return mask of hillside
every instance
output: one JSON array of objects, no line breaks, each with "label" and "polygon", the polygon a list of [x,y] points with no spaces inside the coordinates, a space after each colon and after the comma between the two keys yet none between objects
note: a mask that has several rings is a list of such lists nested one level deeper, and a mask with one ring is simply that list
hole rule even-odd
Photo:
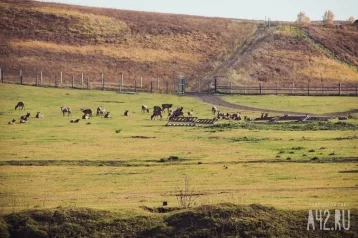
[{"label": "hillside", "polygon": [[[252,82],[304,82],[310,79],[313,83],[332,82],[356,82],[358,77],[357,68],[348,65],[358,66],[358,32],[355,28],[343,29],[322,28],[315,26],[308,30],[289,29],[285,27],[265,29],[260,22],[215,18],[95,8],[28,1],[0,1],[0,41],[0,65],[10,78],[17,79],[19,70],[23,69],[25,78],[35,78],[36,72],[43,70],[45,81],[58,77],[61,70],[66,81],[74,75],[77,79],[82,72],[93,81],[100,81],[100,72],[104,73],[107,81],[118,82],[122,72],[126,80],[132,82],[142,76],[148,82],[158,77],[167,82],[182,75],[186,78],[193,90],[197,90],[198,79],[211,78],[216,75],[223,75],[225,79],[233,83]],[[332,54],[340,58],[333,58]]]}]

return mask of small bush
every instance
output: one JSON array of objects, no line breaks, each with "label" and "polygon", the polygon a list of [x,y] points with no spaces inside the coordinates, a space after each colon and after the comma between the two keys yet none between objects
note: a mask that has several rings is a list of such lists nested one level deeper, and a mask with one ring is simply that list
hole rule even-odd
[{"label": "small bush", "polygon": [[326,147],[320,147],[320,150],[326,149]]},{"label": "small bush", "polygon": [[328,155],[332,156],[335,155],[335,152],[332,152]]},{"label": "small bush", "polygon": [[114,131],[117,133],[120,133],[122,129],[118,129]]},{"label": "small bush", "polygon": [[313,149],[311,149],[307,152],[315,152],[315,150]]},{"label": "small bush", "polygon": [[305,157],[308,155],[304,154],[301,156]]},{"label": "small bush", "polygon": [[313,161],[318,161],[320,159],[316,156],[311,159]]},{"label": "small bush", "polygon": [[287,157],[286,160],[291,160],[291,157]]},{"label": "small bush", "polygon": [[293,147],[290,149],[295,150],[301,150],[306,148],[304,147],[299,146],[297,147]]},{"label": "small bush", "polygon": [[278,154],[282,154],[286,152],[282,150],[278,152],[280,153]]},{"label": "small bush", "polygon": [[294,154],[294,152],[292,151],[290,151],[289,154]]}]

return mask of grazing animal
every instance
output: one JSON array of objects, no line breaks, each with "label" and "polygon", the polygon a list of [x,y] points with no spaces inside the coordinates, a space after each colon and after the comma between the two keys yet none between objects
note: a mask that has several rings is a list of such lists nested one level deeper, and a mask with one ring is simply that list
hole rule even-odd
[{"label": "grazing animal", "polygon": [[128,110],[125,110],[124,115],[125,116],[130,116],[130,114]]},{"label": "grazing animal", "polygon": [[184,115],[183,111],[183,107],[179,107],[181,108],[177,108],[172,114],[169,118],[170,121],[171,119],[179,117]]},{"label": "grazing animal", "polygon": [[141,112],[144,113],[149,113],[149,109],[147,105],[142,105],[141,108]]},{"label": "grazing animal", "polygon": [[90,118],[90,115],[89,114],[85,114],[82,116],[83,117],[81,118],[86,120]]},{"label": "grazing animal", "polygon": [[9,125],[13,125],[16,121],[14,118],[12,121],[8,122]]},{"label": "grazing animal", "polygon": [[212,114],[215,115],[218,110],[217,109],[215,106],[212,106]]},{"label": "grazing animal", "polygon": [[69,121],[71,122],[69,123],[78,123],[80,119],[73,119]]},{"label": "grazing animal", "polygon": [[20,122],[21,124],[21,120],[27,121],[30,116],[30,113],[27,113],[27,114],[20,117]]},{"label": "grazing animal", "polygon": [[220,118],[224,119],[225,118],[225,114],[224,113],[220,113],[220,111],[217,111],[217,118],[220,119]]},{"label": "grazing animal", "polygon": [[26,123],[28,121],[26,120],[21,119],[20,122],[21,123]]},{"label": "grazing animal", "polygon": [[164,113],[165,109],[167,109],[169,113],[169,109],[172,108],[173,104],[162,104],[162,109]]},{"label": "grazing animal", "polygon": [[105,113],[104,118],[111,118],[110,113],[109,111]]},{"label": "grazing animal", "polygon": [[19,108],[24,109],[25,109],[24,103],[21,101],[20,102],[19,101],[15,107],[15,111],[17,108],[21,109]]},{"label": "grazing animal", "polygon": [[187,111],[188,117],[193,117],[193,110],[192,110],[188,112]]},{"label": "grazing animal", "polygon": [[153,111],[162,111],[162,108],[158,106],[154,106],[153,109]]},{"label": "grazing animal", "polygon": [[101,106],[97,107],[97,109],[96,116],[100,116],[100,115],[104,116],[106,112],[106,110]]},{"label": "grazing animal", "polygon": [[153,118],[158,118],[159,115],[160,119],[162,119],[162,111],[160,110],[161,111],[157,110],[159,111],[153,111],[153,113],[151,117],[151,121]]},{"label": "grazing animal", "polygon": [[89,117],[92,118],[92,110],[90,109],[81,109],[83,108],[79,109],[85,114],[83,115],[89,114]]},{"label": "grazing animal", "polygon": [[61,107],[61,111],[62,111],[64,117],[65,113],[67,113],[69,117],[70,114],[71,116],[71,108],[69,107]]},{"label": "grazing animal", "polygon": [[38,111],[35,117],[38,118],[44,118],[44,115],[39,112]]}]

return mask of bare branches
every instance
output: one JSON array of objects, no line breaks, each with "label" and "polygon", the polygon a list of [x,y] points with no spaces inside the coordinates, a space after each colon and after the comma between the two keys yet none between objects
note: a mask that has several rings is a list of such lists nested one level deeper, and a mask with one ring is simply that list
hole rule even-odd
[{"label": "bare branches", "polygon": [[184,188],[182,189],[178,189],[176,195],[177,201],[180,208],[187,208],[191,207],[194,203],[194,201],[201,195],[197,193],[194,188],[191,188],[190,183],[190,177],[186,175],[184,181]]}]

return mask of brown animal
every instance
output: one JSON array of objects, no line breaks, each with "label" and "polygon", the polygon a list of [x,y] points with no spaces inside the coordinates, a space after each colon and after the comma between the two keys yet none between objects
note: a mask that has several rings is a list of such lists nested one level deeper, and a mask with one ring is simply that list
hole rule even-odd
[{"label": "brown animal", "polygon": [[14,118],[12,121],[8,122],[9,125],[13,125],[16,121]]},{"label": "brown animal", "polygon": [[193,117],[193,110],[192,110],[188,112],[187,111],[188,117]]},{"label": "brown animal", "polygon": [[15,107],[15,111],[17,108],[21,109],[19,108],[24,109],[25,109],[24,103],[21,101],[20,102],[19,101]]},{"label": "brown animal", "polygon": [[217,111],[217,108],[214,106],[212,106],[212,114],[215,115]]},{"label": "brown animal", "polygon": [[69,117],[70,114],[71,116],[71,108],[69,107],[61,107],[61,111],[62,111],[64,117],[65,113],[67,113]]},{"label": "brown animal", "polygon": [[153,111],[162,111],[162,108],[158,106],[154,106],[153,109]]},{"label": "brown animal", "polygon": [[125,110],[124,115],[125,116],[130,116],[130,114],[128,110]]}]

